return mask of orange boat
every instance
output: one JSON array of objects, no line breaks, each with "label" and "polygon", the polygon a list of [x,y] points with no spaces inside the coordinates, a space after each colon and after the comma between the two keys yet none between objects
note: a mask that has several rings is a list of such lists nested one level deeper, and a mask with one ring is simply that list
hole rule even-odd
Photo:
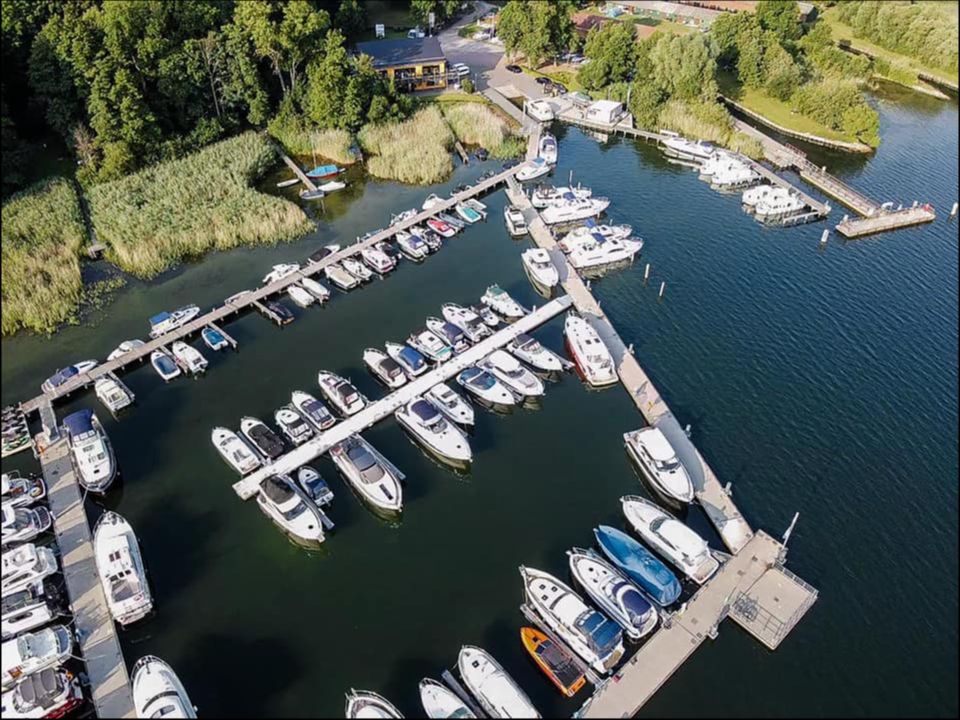
[{"label": "orange boat", "polygon": [[582,688],[586,681],[584,676],[568,653],[540,631],[530,627],[522,627],[520,632],[523,645],[540,668],[560,691],[567,697],[572,697]]}]

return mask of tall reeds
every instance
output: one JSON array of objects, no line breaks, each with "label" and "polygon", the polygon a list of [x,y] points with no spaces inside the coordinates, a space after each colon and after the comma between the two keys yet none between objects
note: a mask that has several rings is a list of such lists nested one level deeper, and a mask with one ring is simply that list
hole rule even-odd
[{"label": "tall reeds", "polygon": [[454,141],[453,134],[436,105],[428,105],[403,122],[394,122],[364,126],[359,133],[359,142],[367,157],[367,169],[375,177],[415,184],[430,184],[441,181],[452,173],[453,167],[450,151]]},{"label": "tall reeds", "polygon": [[525,150],[525,144],[512,130],[508,122],[489,106],[483,103],[453,103],[444,105],[443,114],[457,138],[464,144],[477,145],[487,148],[494,157],[504,158],[520,156]]}]

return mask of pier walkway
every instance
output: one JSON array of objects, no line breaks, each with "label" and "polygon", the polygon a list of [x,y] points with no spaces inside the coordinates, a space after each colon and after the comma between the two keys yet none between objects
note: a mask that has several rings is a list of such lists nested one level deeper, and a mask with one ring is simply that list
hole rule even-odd
[{"label": "pier walkway", "polygon": [[551,301],[415,379],[409,381],[400,388],[381,399],[370,402],[363,410],[345,419],[269,464],[235,483],[232,487],[241,499],[249,499],[256,494],[263,480],[272,475],[289,473],[310,462],[340,442],[355,434],[362,432],[388,416],[410,400],[472,366],[495,350],[501,348],[519,335],[530,331],[568,309],[572,302],[570,296],[562,296]]}]

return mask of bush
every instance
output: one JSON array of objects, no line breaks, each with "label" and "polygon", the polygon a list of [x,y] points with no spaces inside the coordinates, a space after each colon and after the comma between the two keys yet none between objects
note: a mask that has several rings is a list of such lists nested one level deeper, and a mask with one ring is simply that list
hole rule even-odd
[{"label": "bush", "polygon": [[809,83],[800,88],[792,98],[796,110],[835,130],[849,134],[874,147],[879,144],[879,117],[875,110],[866,104],[855,81],[836,78],[828,78],[817,83]]},{"label": "bush", "polygon": [[444,106],[443,114],[457,138],[465,144],[482,146],[488,149],[494,157],[503,158],[521,156],[525,151],[525,141],[515,136],[507,122],[488,105],[477,103],[460,103]]},{"label": "bush", "polygon": [[442,180],[452,172],[453,165],[450,153],[454,138],[439,109],[432,104],[420,110],[407,121],[365,125],[358,136],[361,146],[368,156],[367,169],[373,176],[386,179],[394,179],[413,184],[431,184]]},{"label": "bush", "polygon": [[475,90],[474,84],[472,80],[468,77],[461,80],[461,88],[465,93],[469,94],[473,94]]}]

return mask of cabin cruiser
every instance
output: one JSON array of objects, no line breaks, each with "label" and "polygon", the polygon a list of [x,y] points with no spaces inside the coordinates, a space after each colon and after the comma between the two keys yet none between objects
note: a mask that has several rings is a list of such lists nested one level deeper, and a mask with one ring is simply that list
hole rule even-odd
[{"label": "cabin cruiser", "polygon": [[214,327],[209,325],[202,328],[201,335],[202,340],[207,347],[214,351],[218,351],[230,345],[228,339],[221,331]]},{"label": "cabin cruiser", "polygon": [[621,500],[624,515],[636,532],[652,547],[694,582],[702,585],[717,571],[719,564],[712,554],[706,541],[686,525],[662,510],[650,501],[638,496],[624,496]]},{"label": "cabin cruiser", "polygon": [[516,174],[515,176],[518,181],[523,182],[530,181],[542,177],[550,172],[552,168],[543,158],[538,157],[526,162]]},{"label": "cabin cruiser", "polygon": [[4,596],[38,582],[58,571],[57,559],[48,547],[39,547],[32,543],[26,543],[4,551],[0,557],[0,568],[2,568],[2,595]]},{"label": "cabin cruiser", "polygon": [[359,691],[352,689],[346,696],[345,717],[349,719],[373,718],[400,719],[404,716],[387,700],[376,693],[369,691]]},{"label": "cabin cruiser", "polygon": [[435,680],[425,677],[419,684],[419,690],[422,704],[427,718],[439,718],[443,719],[454,718],[461,720],[469,720],[477,717],[460,698],[460,697],[445,685]]},{"label": "cabin cruiser", "polygon": [[164,349],[156,349],[151,354],[151,364],[160,377],[167,382],[179,376],[181,372],[177,364],[171,356]]},{"label": "cabin cruiser", "polygon": [[302,287],[321,303],[328,301],[331,295],[331,291],[319,281],[309,277],[304,277],[299,282]]},{"label": "cabin cruiser", "polygon": [[622,262],[629,262],[633,260],[636,254],[640,252],[643,246],[643,241],[637,238],[605,239],[602,235],[596,234],[589,240],[578,242],[569,253],[569,261],[574,268],[581,270]]},{"label": "cabin cruiser", "polygon": [[373,272],[361,261],[354,257],[347,257],[342,260],[343,267],[352,275],[362,282],[366,282],[372,280],[373,276]]},{"label": "cabin cruiser", "polygon": [[2,687],[5,692],[13,687],[20,679],[60,665],[70,657],[73,644],[72,635],[64,625],[56,625],[35,632],[23,634],[2,644]]},{"label": "cabin cruiser", "polygon": [[558,635],[582,658],[601,675],[608,673],[616,666],[624,652],[621,627],[600,613],[592,609],[570,588],[552,575],[539,570],[519,566],[524,583],[526,599],[551,630]]},{"label": "cabin cruiser", "polygon": [[483,219],[482,215],[474,208],[471,207],[464,203],[458,203],[454,209],[458,216],[468,223],[473,224]]},{"label": "cabin cruiser", "polygon": [[112,413],[116,413],[125,408],[133,404],[134,398],[133,394],[114,378],[108,375],[104,375],[97,378],[94,384],[94,389],[97,397]]},{"label": "cabin cruiser", "polygon": [[446,419],[443,413],[431,403],[419,397],[414,397],[395,412],[396,420],[409,431],[421,445],[434,454],[440,459],[455,466],[467,466],[472,460],[472,452],[468,440],[459,427]]},{"label": "cabin cruiser", "polygon": [[296,478],[299,486],[310,500],[319,508],[332,502],[334,498],[334,494],[327,483],[313,467],[306,465],[298,469]]},{"label": "cabin cruiser", "polygon": [[421,375],[429,370],[429,366],[421,353],[409,346],[388,341],[385,344],[385,349],[390,358],[397,362],[411,378]]},{"label": "cabin cruiser", "polygon": [[0,528],[2,528],[2,545],[17,543],[28,542],[45,532],[51,527],[52,521],[51,515],[47,508],[40,506],[35,508],[17,507],[3,503],[0,518]]},{"label": "cabin cruiser", "polygon": [[153,610],[153,602],[138,541],[130,524],[116,512],[106,511],[95,524],[93,535],[94,552],[97,569],[111,616],[123,627],[147,616]]},{"label": "cabin cruiser", "polygon": [[73,378],[77,376],[90,371],[99,364],[97,360],[87,360],[76,363],[58,371],[42,383],[41,390],[44,393],[52,393]]},{"label": "cabin cruiser", "polygon": [[312,305],[316,300],[314,296],[300,285],[294,284],[290,284],[286,289],[287,294],[295,304],[302,308],[306,308]]},{"label": "cabin cruiser", "polygon": [[297,263],[283,263],[274,265],[269,273],[263,278],[262,283],[266,285],[275,282],[299,271],[301,266]]},{"label": "cabin cruiser", "polygon": [[413,226],[409,228],[409,232],[426,244],[429,253],[437,252],[442,246],[443,242],[441,237],[431,229],[419,226]]},{"label": "cabin cruiser", "polygon": [[205,371],[208,365],[206,358],[196,349],[184,342],[178,340],[172,344],[171,349],[175,359],[193,375],[199,374]]},{"label": "cabin cruiser", "polygon": [[375,246],[362,249],[360,254],[364,263],[372,270],[380,275],[384,275],[393,270],[396,266],[397,262],[382,250]]},{"label": "cabin cruiser", "polygon": [[549,205],[540,212],[542,220],[548,224],[560,224],[576,222],[597,216],[604,212],[611,202],[606,198],[593,197],[589,198],[577,198],[570,192],[559,202]]},{"label": "cabin cruiser", "polygon": [[615,528],[602,525],[594,529],[594,535],[603,553],[617,569],[635,583],[660,606],[665,607],[670,605],[678,599],[681,592],[681,586],[674,574],[660,561],[632,537]]},{"label": "cabin cruiser", "polygon": [[804,201],[789,192],[786,196],[772,196],[762,200],[758,201],[754,207],[754,213],[756,217],[760,219],[781,217],[799,212],[806,207]]},{"label": "cabin cruiser", "polygon": [[716,149],[711,143],[700,140],[695,141],[691,141],[671,132],[661,133],[668,136],[662,143],[666,154],[674,157],[701,162],[705,161],[715,153]]},{"label": "cabin cruiser", "polygon": [[322,431],[332,427],[337,421],[335,417],[324,404],[308,393],[298,390],[292,392],[291,397],[292,404],[296,410],[314,425],[318,431]]},{"label": "cabin cruiser", "polygon": [[491,374],[478,367],[471,367],[459,373],[456,379],[459,384],[476,397],[494,405],[509,406],[516,404],[516,400],[513,394]]},{"label": "cabin cruiser", "polygon": [[528,229],[522,210],[509,205],[504,208],[504,218],[509,234],[513,237],[518,237],[527,234]]},{"label": "cabin cruiser", "polygon": [[465,685],[479,702],[483,710],[492,718],[537,718],[541,717],[526,695],[493,657],[483,649],[473,646],[463,646],[458,655],[458,668]]},{"label": "cabin cruiser", "polygon": [[332,263],[324,268],[324,273],[328,280],[341,290],[347,291],[356,287],[360,284],[360,281],[346,270],[339,263]]},{"label": "cabin cruiser", "polygon": [[504,290],[495,284],[488,287],[481,299],[481,303],[495,311],[500,315],[507,319],[517,319],[524,316],[528,312],[518,303]]},{"label": "cabin cruiser", "polygon": [[469,309],[453,303],[444,303],[442,307],[442,315],[445,320],[460,329],[471,342],[478,342],[492,333],[478,314]]},{"label": "cabin cruiser", "polygon": [[12,720],[23,718],[59,718],[67,715],[84,702],[84,698],[79,680],[68,671],[61,667],[45,669],[21,679],[12,690],[2,694],[2,715],[5,719]]},{"label": "cabin cruiser", "polygon": [[592,550],[576,548],[567,552],[572,576],[599,608],[621,626],[630,640],[637,641],[651,632],[657,624],[658,613],[651,603],[638,588]]},{"label": "cabin cruiser", "polygon": [[318,384],[326,400],[334,405],[343,416],[350,416],[362,410],[367,404],[366,398],[346,379],[335,374],[320,370],[318,374]]},{"label": "cabin cruiser", "polygon": [[295,446],[301,445],[313,436],[314,432],[310,424],[290,405],[285,405],[277,410],[274,415],[274,419],[281,431],[290,441]]},{"label": "cabin cruiser", "polygon": [[270,475],[261,483],[257,496],[257,502],[262,511],[279,527],[296,541],[310,545],[317,545],[323,542],[325,538],[321,517],[318,509],[288,475]]},{"label": "cabin cruiser", "polygon": [[615,384],[618,378],[613,359],[605,344],[590,324],[583,318],[570,314],[565,319],[564,331],[567,347],[581,375],[591,386],[599,387]]},{"label": "cabin cruiser", "polygon": [[543,159],[547,164],[553,165],[557,164],[558,154],[557,139],[550,133],[543,133],[540,139],[538,151],[539,157]]},{"label": "cabin cruiser", "polygon": [[32,476],[23,478],[17,470],[4,473],[0,479],[0,494],[3,506],[22,507],[30,505],[46,496],[46,486],[43,478]]},{"label": "cabin cruiser", "polygon": [[475,420],[474,412],[471,405],[445,383],[440,383],[427,391],[425,395],[426,399],[451,420],[461,425],[472,426]]},{"label": "cabin cruiser", "polygon": [[389,388],[395,389],[405,384],[407,380],[406,374],[401,366],[382,351],[374,348],[367,348],[363,354],[363,360],[373,374]]},{"label": "cabin cruiser", "polygon": [[429,253],[429,249],[425,242],[418,236],[409,233],[404,231],[399,231],[395,237],[401,252],[409,258],[415,261],[423,260]]},{"label": "cabin cruiser", "polygon": [[489,307],[481,302],[473,305],[469,306],[469,311],[470,310],[480,317],[483,322],[487,327],[491,328],[499,326],[502,321],[500,317]]},{"label": "cabin cruiser", "polygon": [[376,509],[389,513],[401,512],[402,507],[402,491],[399,479],[389,465],[381,460],[378,453],[360,436],[354,435],[330,449],[331,458],[359,495]]},{"label": "cabin cruiser", "polygon": [[336,244],[329,244],[322,247],[318,250],[314,252],[308,257],[311,262],[319,262],[330,255],[340,251],[342,245]]},{"label": "cabin cruiser", "polygon": [[196,718],[196,712],[183,685],[171,667],[158,657],[149,655],[141,658],[134,664],[131,674],[133,700],[138,718],[161,718],[165,719],[184,718]]},{"label": "cabin cruiser", "polygon": [[52,621],[58,613],[48,602],[42,581],[30,583],[18,590],[9,593],[5,592],[2,598],[2,640],[6,640],[17,635],[45,625]]},{"label": "cabin cruiser", "polygon": [[514,357],[503,349],[498,349],[479,362],[477,366],[491,374],[517,396],[522,398],[540,396],[545,394],[544,383]]},{"label": "cabin cruiser", "polygon": [[241,437],[231,430],[223,427],[215,427],[211,433],[211,441],[226,463],[241,475],[245,475],[259,468],[261,464],[260,459]]},{"label": "cabin cruiser", "polygon": [[111,444],[99,420],[91,410],[85,409],[71,414],[64,419],[63,424],[66,430],[70,448],[78,478],[79,484],[87,491],[99,494],[107,490],[117,474],[115,459]]},{"label": "cabin cruiser", "polygon": [[559,281],[559,273],[550,256],[548,251],[542,248],[531,248],[521,252],[521,259],[525,268],[532,279],[543,287],[549,289],[555,287]]},{"label": "cabin cruiser", "polygon": [[531,197],[531,202],[535,208],[542,209],[552,204],[562,202],[569,194],[578,199],[588,199],[592,197],[592,189],[583,187],[579,185],[577,187],[541,185],[534,190]]},{"label": "cabin cruiser", "polygon": [[679,503],[689,503],[693,501],[695,493],[691,479],[684,466],[679,459],[675,450],[660,429],[653,427],[649,427],[625,433],[623,437],[626,449],[646,480],[659,492],[669,499]]},{"label": "cabin cruiser", "polygon": [[711,185],[720,188],[729,188],[740,187],[754,183],[758,178],[758,174],[748,165],[742,162],[736,160],[732,160],[727,163],[717,168],[710,178]]},{"label": "cabin cruiser", "polygon": [[698,174],[704,178],[709,178],[722,169],[735,165],[745,166],[745,163],[734,154],[721,149],[715,149],[715,151],[700,164],[698,170]]},{"label": "cabin cruiser", "polygon": [[427,197],[422,204],[421,207],[422,210],[429,210],[436,206],[446,201],[434,193],[430,193]]},{"label": "cabin cruiser", "polygon": [[432,316],[427,318],[426,323],[427,329],[453,348],[454,353],[462,352],[471,346],[462,330],[451,322]]},{"label": "cabin cruiser", "polygon": [[110,361],[114,360],[132,351],[134,351],[145,345],[144,341],[137,339],[124,341],[114,350],[107,356],[107,360]]},{"label": "cabin cruiser", "polygon": [[401,224],[410,220],[418,215],[420,211],[414,208],[411,208],[391,217],[390,225],[395,226]]},{"label": "cabin cruiser", "polygon": [[241,419],[240,429],[243,436],[250,445],[267,461],[272,461],[283,455],[284,449],[282,441],[273,430],[257,418],[246,416]]},{"label": "cabin cruiser", "polygon": [[441,221],[452,227],[457,231],[463,230],[467,224],[466,222],[448,213],[441,212],[437,214],[437,218]]},{"label": "cabin cruiser", "polygon": [[757,186],[747,189],[742,193],[742,204],[747,212],[752,212],[756,205],[762,201],[770,201],[776,198],[787,198],[791,192],[785,188],[768,184],[762,184]]},{"label": "cabin cruiser", "polygon": [[595,241],[595,235],[599,235],[606,240],[629,238],[632,233],[632,227],[626,224],[614,225],[599,224],[590,218],[584,224],[573,229],[565,234],[557,243],[561,250],[566,253],[570,253],[577,245],[583,242],[590,242]]},{"label": "cabin cruiser", "polygon": [[426,222],[427,226],[442,237],[447,238],[453,237],[456,233],[457,229],[439,218],[429,218]]},{"label": "cabin cruiser", "polygon": [[514,356],[530,365],[536,369],[545,372],[561,372],[564,368],[564,361],[557,355],[546,348],[533,337],[526,334],[520,334],[508,344],[507,348]]},{"label": "cabin cruiser", "polygon": [[402,258],[402,254],[396,243],[388,240],[383,240],[374,244],[373,248],[381,252],[396,263]]},{"label": "cabin cruiser", "polygon": [[150,335],[151,338],[156,338],[166,333],[176,329],[190,322],[200,314],[200,308],[195,305],[186,305],[172,312],[162,312],[150,318],[149,321],[151,326]]},{"label": "cabin cruiser", "polygon": [[444,342],[442,338],[424,327],[418,329],[411,333],[407,340],[407,344],[414,348],[429,360],[438,363],[444,362],[452,356],[453,352],[452,348]]},{"label": "cabin cruiser", "polygon": [[548,122],[553,120],[555,116],[551,104],[545,100],[532,100],[525,104],[526,113],[539,122]]}]

